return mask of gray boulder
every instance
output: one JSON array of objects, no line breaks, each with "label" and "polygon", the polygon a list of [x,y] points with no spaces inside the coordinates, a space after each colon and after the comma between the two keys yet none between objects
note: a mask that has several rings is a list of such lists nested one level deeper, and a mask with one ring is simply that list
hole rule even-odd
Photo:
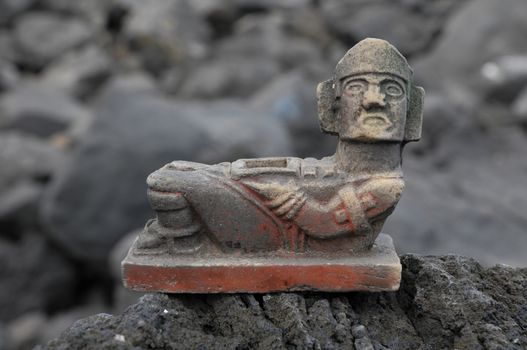
[{"label": "gray boulder", "polygon": [[9,22],[15,17],[21,13],[25,11],[35,4],[38,0],[0,0],[0,24],[3,25]]},{"label": "gray boulder", "polygon": [[0,97],[0,128],[5,129],[13,130],[41,137],[46,137],[73,129],[79,125],[87,123],[91,118],[90,112],[76,102],[70,97],[62,92],[49,89],[46,85],[25,84],[5,94]]},{"label": "gray boulder", "polygon": [[264,57],[256,57],[252,58],[242,57],[230,57],[220,58],[205,62],[191,70],[188,74],[180,89],[176,91],[177,96],[183,98],[207,98],[230,97],[247,97],[271,80],[280,72],[280,68],[277,62]]},{"label": "gray boulder", "polygon": [[314,78],[301,69],[297,69],[289,72],[275,79],[255,93],[250,100],[251,106],[264,111],[286,125],[291,136],[294,149],[294,155],[302,157],[324,157],[334,153],[336,146],[336,137],[321,133],[317,114],[316,95],[314,87],[320,79]]},{"label": "gray boulder", "polygon": [[2,268],[0,272],[0,321],[7,321],[30,311],[53,311],[72,304],[74,300],[73,290],[76,284],[74,270],[70,262],[63,258],[61,254],[44,240],[41,234],[25,234],[16,243],[4,239],[0,240],[0,261]]},{"label": "gray boulder", "polygon": [[387,40],[395,46],[406,56],[411,56],[427,50],[434,41],[445,19],[454,7],[451,0],[429,1],[411,0],[389,1],[382,0],[349,2],[338,0],[322,1],[320,7],[321,13],[328,27],[339,37],[348,44],[354,43],[366,37],[374,37]]},{"label": "gray boulder", "polygon": [[20,17],[15,23],[14,32],[14,43],[17,53],[16,58],[18,64],[25,66],[31,69],[39,70],[51,62],[71,49],[79,47],[91,39],[95,32],[84,22],[78,19],[66,17],[51,13],[43,12],[29,12]]},{"label": "gray boulder", "polygon": [[470,129],[461,130],[443,138],[436,154],[418,157],[407,152],[404,162],[406,189],[394,214],[388,219],[383,231],[392,235],[400,252],[417,252],[425,254],[441,254],[452,253],[472,256],[487,264],[506,263],[515,266],[526,266],[527,261],[524,249],[527,244],[525,230],[527,219],[524,214],[527,210],[527,198],[526,173],[527,156],[523,150],[527,148],[527,142],[523,133],[515,128],[501,128],[483,134]]},{"label": "gray boulder", "polygon": [[[18,231],[25,228],[36,227],[37,223],[35,219],[38,208],[39,201],[43,192],[43,186],[30,181],[19,181],[13,186],[2,192],[0,203],[0,224],[10,223],[12,227],[14,222],[17,223],[16,228],[9,231]],[[14,234],[14,232],[5,232],[7,230],[4,230],[3,235]]]},{"label": "gray boulder", "polygon": [[[19,76],[18,72],[14,66],[10,62],[0,59],[0,93],[4,92],[11,89],[16,86],[19,80]],[[0,51],[1,49],[1,43],[0,45]]]},{"label": "gray boulder", "polygon": [[16,59],[16,51],[13,38],[12,31],[4,28],[0,29],[0,60],[13,64]]},{"label": "gray boulder", "polygon": [[39,82],[39,84],[44,86],[48,89],[59,91],[81,99],[85,99],[91,97],[104,82],[110,77],[113,67],[112,61],[108,54],[99,47],[92,45],[70,53],[62,57],[53,63],[47,68]]},{"label": "gray boulder", "polygon": [[46,327],[46,317],[44,313],[40,311],[32,311],[24,314],[10,322],[7,328],[7,332],[10,343],[10,348],[14,350],[19,350],[31,348],[40,342],[39,332]]},{"label": "gray boulder", "polygon": [[256,111],[231,101],[222,101],[211,103],[191,103],[164,99],[140,84],[134,88],[117,82],[110,84],[99,101],[95,119],[90,129],[81,139],[78,146],[73,152],[71,162],[53,183],[44,201],[43,216],[46,226],[52,237],[75,257],[92,262],[105,262],[113,245],[130,230],[143,226],[146,220],[153,214],[147,202],[145,180],[148,174],[173,160],[189,160],[211,163],[234,160],[238,158],[290,154],[291,150],[286,130],[276,121]]},{"label": "gray boulder", "polygon": [[313,41],[301,35],[296,35],[288,28],[290,17],[286,13],[274,12],[269,14],[253,14],[245,16],[234,23],[233,33],[234,34],[219,41],[214,51],[216,56],[227,58],[243,57],[247,60],[258,58],[263,58],[273,61],[278,62],[282,68],[296,68],[310,64],[320,63],[322,59],[321,48]]},{"label": "gray boulder", "polygon": [[512,109],[514,113],[521,121],[526,122],[527,120],[527,84],[526,84],[524,89],[522,89],[519,95],[515,100],[512,106]]},{"label": "gray boulder", "polygon": [[25,231],[39,227],[38,216],[39,205],[45,186],[54,175],[62,166],[64,159],[64,155],[62,151],[47,142],[35,138],[14,133],[0,133],[0,182],[0,229],[3,238],[19,239]]},{"label": "gray boulder", "polygon": [[513,54],[523,54],[527,48],[527,43],[524,39],[524,34],[527,30],[527,23],[524,15],[527,11],[527,2],[520,0],[506,0],[498,2],[491,0],[468,1],[452,15],[447,22],[440,38],[431,52],[412,62],[416,78],[421,81],[425,89],[441,89],[451,93],[455,98],[459,88],[479,89],[482,78],[480,72],[484,64],[495,59],[504,53]]},{"label": "gray boulder", "polygon": [[98,28],[103,28],[106,23],[108,13],[116,1],[99,0],[81,1],[57,0],[39,0],[39,6],[42,8],[69,16],[74,16],[79,17]]},{"label": "gray boulder", "polygon": [[194,8],[190,6],[186,0],[161,0],[153,2],[147,2],[139,0],[119,0],[115,2],[128,12],[122,32],[124,39],[128,41],[132,50],[137,53],[145,68],[154,73],[159,73],[167,68],[188,60],[203,58],[207,53],[207,44],[210,33],[207,25],[203,18],[199,17]]},{"label": "gray boulder", "polygon": [[59,337],[45,345],[42,349],[172,348],[230,349],[283,349],[287,348],[312,349],[439,349],[451,348],[466,349],[521,349],[527,346],[525,290],[522,286],[527,282],[526,270],[500,266],[484,268],[473,260],[457,256],[423,257],[407,255],[402,257],[403,268],[401,290],[393,293],[350,293],[322,294],[281,293],[258,295],[181,295],[148,294],[120,315],[99,314],[78,321]]},{"label": "gray boulder", "polygon": [[36,138],[15,133],[0,133],[0,165],[0,193],[4,192],[18,183],[26,181],[40,183],[44,183],[51,178],[64,162],[64,155],[62,151],[49,143]]},{"label": "gray boulder", "polygon": [[[419,13],[395,3],[390,4],[374,5],[365,6],[355,12],[349,12],[350,17],[336,21],[329,20],[328,25],[335,26],[346,35],[357,40],[361,40],[367,37],[371,37],[380,38],[388,41],[396,47],[405,55],[411,56],[413,54],[423,51],[431,42],[435,33],[439,27],[437,21],[428,18]],[[344,15],[340,12],[339,16]]]},{"label": "gray boulder", "polygon": [[482,66],[481,71],[485,87],[485,99],[496,103],[511,104],[519,95],[523,88],[527,86],[527,55],[505,55],[486,63]]}]

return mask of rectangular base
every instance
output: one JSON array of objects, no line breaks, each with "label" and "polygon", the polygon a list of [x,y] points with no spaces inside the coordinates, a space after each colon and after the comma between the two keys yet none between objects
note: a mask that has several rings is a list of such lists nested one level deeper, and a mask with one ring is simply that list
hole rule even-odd
[{"label": "rectangular base", "polygon": [[135,243],[122,263],[122,268],[124,284],[127,288],[139,291],[177,293],[261,293],[283,291],[330,291],[334,292],[353,291],[393,291],[399,288],[401,273],[401,265],[390,235],[380,234],[371,250],[363,254],[346,257],[328,258],[301,256],[282,258],[273,257],[265,258],[254,258],[243,256],[210,257],[205,259],[200,257],[184,256],[163,257],[134,255]]}]

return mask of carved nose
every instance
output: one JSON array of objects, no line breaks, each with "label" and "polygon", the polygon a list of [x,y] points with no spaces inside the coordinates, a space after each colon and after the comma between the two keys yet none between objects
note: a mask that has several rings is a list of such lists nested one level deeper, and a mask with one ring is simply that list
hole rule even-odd
[{"label": "carved nose", "polygon": [[368,110],[374,107],[383,107],[386,105],[385,98],[384,94],[380,91],[380,87],[377,85],[369,85],[368,90],[364,93],[363,100],[363,107]]}]

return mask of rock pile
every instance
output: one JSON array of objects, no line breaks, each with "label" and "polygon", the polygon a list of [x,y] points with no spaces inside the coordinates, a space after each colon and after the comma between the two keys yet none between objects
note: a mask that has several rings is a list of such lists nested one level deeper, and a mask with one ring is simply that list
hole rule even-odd
[{"label": "rock pile", "polygon": [[403,279],[401,289],[396,293],[304,294],[296,293],[282,293],[259,295],[174,295],[154,294],[146,295],[120,315],[99,314],[77,321],[59,337],[39,349],[141,349],[152,348],[185,349],[193,348],[208,349],[361,349],[524,349],[527,345],[527,314],[526,301],[527,270],[504,267],[484,268],[473,260],[456,256],[426,257],[407,255],[402,257],[403,267]]}]

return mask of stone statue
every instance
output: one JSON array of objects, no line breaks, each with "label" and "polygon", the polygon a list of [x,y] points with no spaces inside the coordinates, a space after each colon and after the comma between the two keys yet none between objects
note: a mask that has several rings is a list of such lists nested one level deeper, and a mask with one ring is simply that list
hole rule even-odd
[{"label": "stone statue", "polygon": [[317,92],[321,131],[338,136],[339,140],[335,155],[321,159],[284,157],[241,159],[234,162],[209,165],[183,161],[169,163],[148,177],[148,198],[158,217],[149,221],[123,263],[124,282],[132,289],[172,292],[264,292],[282,290],[391,290],[399,288],[400,264],[389,236],[380,234],[384,222],[394,209],[404,189],[401,162],[402,149],[407,142],[420,140],[424,91],[412,83],[412,71],[404,57],[390,43],[377,39],[365,39],[350,49],[338,63],[333,78],[318,85]]}]

